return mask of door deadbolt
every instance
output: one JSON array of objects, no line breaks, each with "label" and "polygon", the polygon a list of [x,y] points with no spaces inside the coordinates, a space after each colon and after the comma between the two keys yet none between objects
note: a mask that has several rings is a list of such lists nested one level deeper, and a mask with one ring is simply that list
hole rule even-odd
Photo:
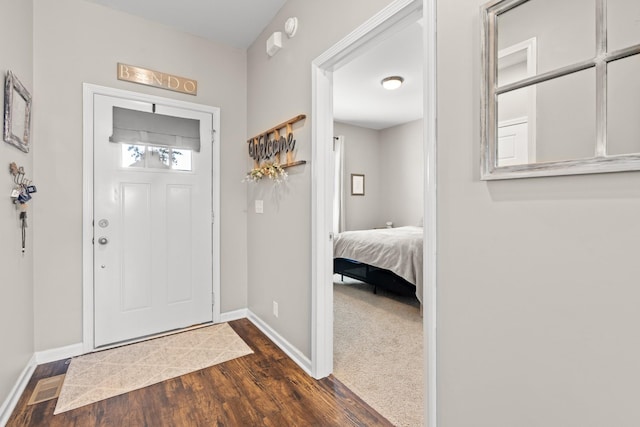
[{"label": "door deadbolt", "polygon": [[109,221],[106,219],[101,219],[98,223],[98,224],[101,228],[105,228],[109,226]]},{"label": "door deadbolt", "polygon": [[108,239],[105,237],[101,237],[98,239],[98,243],[101,245],[106,245],[108,243]]}]

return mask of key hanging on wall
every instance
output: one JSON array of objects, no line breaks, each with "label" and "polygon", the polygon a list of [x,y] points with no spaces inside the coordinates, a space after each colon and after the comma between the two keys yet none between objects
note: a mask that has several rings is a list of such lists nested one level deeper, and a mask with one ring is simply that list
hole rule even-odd
[{"label": "key hanging on wall", "polygon": [[33,193],[38,192],[32,181],[26,178],[24,168],[13,162],[9,166],[9,170],[13,178],[15,186],[12,190],[10,196],[17,209],[19,210],[19,218],[22,237],[22,252],[24,255],[26,248],[26,236],[28,203],[32,198]]},{"label": "key hanging on wall", "polygon": [[27,212],[23,210],[20,214],[22,245],[22,251],[23,255],[25,253],[26,243],[26,238],[27,218]]}]

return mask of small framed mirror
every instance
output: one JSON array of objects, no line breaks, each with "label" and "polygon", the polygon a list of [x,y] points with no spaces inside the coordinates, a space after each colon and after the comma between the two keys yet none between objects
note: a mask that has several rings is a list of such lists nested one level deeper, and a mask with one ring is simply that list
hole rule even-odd
[{"label": "small framed mirror", "polygon": [[5,82],[4,105],[4,120],[3,137],[4,141],[15,146],[19,149],[25,152],[29,151],[30,136],[31,106],[32,101],[31,96],[25,87],[11,71],[7,71]]},{"label": "small framed mirror", "polygon": [[617,0],[492,0],[481,8],[482,34],[481,179],[485,180],[640,170],[640,30],[640,2]]}]

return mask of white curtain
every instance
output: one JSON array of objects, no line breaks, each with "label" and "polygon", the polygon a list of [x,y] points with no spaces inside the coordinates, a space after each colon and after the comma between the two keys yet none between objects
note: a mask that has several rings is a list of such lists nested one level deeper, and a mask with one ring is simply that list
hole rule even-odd
[{"label": "white curtain", "polygon": [[334,137],[333,145],[334,157],[334,183],[333,218],[333,231],[335,235],[345,230],[344,199],[344,136]]}]

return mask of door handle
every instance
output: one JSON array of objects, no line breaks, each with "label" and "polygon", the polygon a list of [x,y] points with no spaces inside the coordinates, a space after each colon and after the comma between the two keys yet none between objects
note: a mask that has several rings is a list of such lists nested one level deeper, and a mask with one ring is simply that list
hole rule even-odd
[{"label": "door handle", "polygon": [[99,239],[98,237],[98,242],[100,245],[104,245],[108,244],[108,239],[105,237],[100,237]]}]

